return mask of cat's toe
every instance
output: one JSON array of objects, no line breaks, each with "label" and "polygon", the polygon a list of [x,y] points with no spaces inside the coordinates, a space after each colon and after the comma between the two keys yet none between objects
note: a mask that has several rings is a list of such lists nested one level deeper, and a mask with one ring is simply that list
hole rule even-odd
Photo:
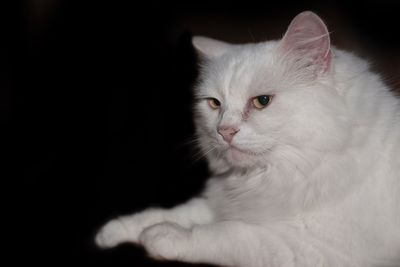
[{"label": "cat's toe", "polygon": [[110,248],[115,246],[127,240],[127,230],[126,228],[120,220],[116,219],[109,222],[99,231],[95,238],[95,242],[99,247],[104,248]]},{"label": "cat's toe", "polygon": [[141,243],[146,249],[150,256],[156,259],[161,260],[177,260],[182,259],[182,253],[184,252],[184,248],[187,246],[187,242],[190,234],[189,230],[178,225],[174,223],[164,222],[165,223],[160,223],[147,228],[143,231],[139,238]]}]

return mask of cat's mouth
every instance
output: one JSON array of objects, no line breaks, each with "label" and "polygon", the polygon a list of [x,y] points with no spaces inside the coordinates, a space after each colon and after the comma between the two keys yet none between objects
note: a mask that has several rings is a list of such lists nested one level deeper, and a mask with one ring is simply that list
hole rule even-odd
[{"label": "cat's mouth", "polygon": [[231,146],[227,149],[235,153],[241,153],[250,155],[254,155],[254,153],[252,151],[239,148],[237,146],[231,145],[229,145]]},{"label": "cat's mouth", "polygon": [[233,161],[238,162],[248,158],[257,155],[253,151],[237,147],[238,146],[230,145],[227,150],[229,156]]},{"label": "cat's mouth", "polygon": [[236,146],[231,144],[227,148],[225,152],[226,154],[226,159],[234,166],[250,166],[256,164],[257,164],[261,161],[264,161],[265,157],[265,153],[248,149]]}]

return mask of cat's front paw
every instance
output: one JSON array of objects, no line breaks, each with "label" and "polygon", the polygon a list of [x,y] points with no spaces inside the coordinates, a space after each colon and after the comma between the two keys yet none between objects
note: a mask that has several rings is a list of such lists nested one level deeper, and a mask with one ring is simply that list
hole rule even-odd
[{"label": "cat's front paw", "polygon": [[160,223],[147,228],[142,232],[139,238],[140,242],[145,248],[151,257],[161,260],[179,260],[184,258],[182,258],[184,251],[184,249],[187,248],[190,235],[190,230],[182,227],[175,223],[163,222],[165,223]]},{"label": "cat's front paw", "polygon": [[126,227],[120,219],[116,219],[109,222],[104,226],[102,227],[96,236],[95,241],[98,246],[102,248],[110,248],[115,246],[123,242],[127,241],[128,232]]}]

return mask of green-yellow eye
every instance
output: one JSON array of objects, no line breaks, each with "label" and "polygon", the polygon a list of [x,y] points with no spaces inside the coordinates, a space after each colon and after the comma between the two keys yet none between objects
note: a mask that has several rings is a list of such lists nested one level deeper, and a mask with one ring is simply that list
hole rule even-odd
[{"label": "green-yellow eye", "polygon": [[261,95],[252,99],[252,103],[255,108],[260,109],[265,108],[271,101],[273,97],[272,95]]},{"label": "green-yellow eye", "polygon": [[207,101],[208,99],[208,103],[212,109],[219,109],[221,105],[220,101],[214,98],[208,98]]}]

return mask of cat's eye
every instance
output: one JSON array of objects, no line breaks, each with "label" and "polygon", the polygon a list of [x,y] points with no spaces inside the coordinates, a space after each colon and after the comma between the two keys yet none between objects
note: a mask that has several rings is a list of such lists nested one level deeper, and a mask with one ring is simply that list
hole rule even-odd
[{"label": "cat's eye", "polygon": [[273,96],[271,95],[261,95],[256,97],[255,96],[252,100],[252,103],[255,108],[260,109],[264,108],[269,105],[272,100]]},{"label": "cat's eye", "polygon": [[213,109],[219,109],[221,105],[220,101],[214,98],[209,98],[207,99],[209,106]]}]

